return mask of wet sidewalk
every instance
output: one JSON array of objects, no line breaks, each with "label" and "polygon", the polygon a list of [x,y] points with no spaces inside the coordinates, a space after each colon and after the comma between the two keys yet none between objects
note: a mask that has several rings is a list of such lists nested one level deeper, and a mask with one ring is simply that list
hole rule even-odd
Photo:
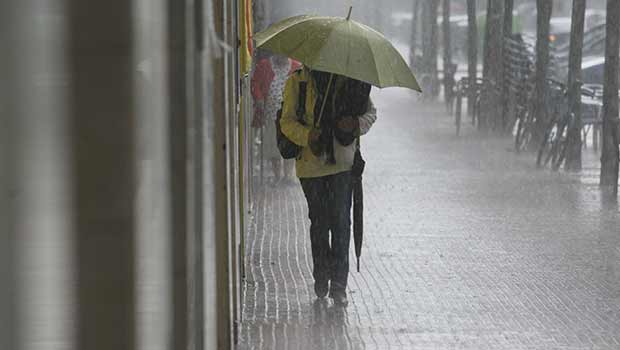
[{"label": "wet sidewalk", "polygon": [[453,119],[439,106],[422,107],[407,91],[389,89],[374,95],[380,118],[362,145],[367,164],[365,179],[366,229],[361,271],[356,273],[352,251],[348,309],[343,310],[328,304],[316,303],[312,285],[310,247],[306,204],[300,186],[268,188],[259,196],[251,231],[246,238],[246,278],[243,291],[244,306],[240,337],[241,349],[559,349],[620,349],[620,214],[617,208],[607,208],[602,203],[598,188],[597,155],[588,150],[585,155],[585,169],[581,175],[535,170],[533,155],[510,153],[510,139],[482,138],[472,129],[465,127],[460,138],[454,136]]}]

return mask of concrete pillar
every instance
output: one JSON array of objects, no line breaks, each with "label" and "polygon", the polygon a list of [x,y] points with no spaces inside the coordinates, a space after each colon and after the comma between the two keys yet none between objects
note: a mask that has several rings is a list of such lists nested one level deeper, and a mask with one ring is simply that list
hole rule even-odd
[{"label": "concrete pillar", "polygon": [[[0,138],[0,178],[0,284],[3,286],[0,289],[0,349],[15,349],[13,336],[15,332],[14,327],[13,298],[14,292],[12,287],[15,285],[12,253],[13,249],[13,235],[12,226],[10,220],[12,216],[9,210],[11,210],[11,203],[10,176],[9,172],[12,161],[9,160],[12,152],[9,142],[10,130],[9,132],[8,109],[3,98],[0,103]],[[6,42],[3,34],[7,33],[5,25],[8,23],[2,18],[0,21],[0,43]],[[9,96],[5,85],[0,85],[0,96]],[[4,8],[0,5],[0,13],[6,14]]]},{"label": "concrete pillar", "polygon": [[[12,216],[10,211],[12,207],[11,198],[11,171],[13,163],[11,157],[13,150],[10,140],[11,130],[9,128],[11,124],[9,119],[12,111],[9,104],[10,98],[11,84],[16,77],[10,75],[9,65],[13,64],[7,60],[0,61],[0,76],[5,78],[4,83],[0,85],[0,165],[0,212],[0,282],[1,286],[0,291],[0,349],[16,349],[14,341],[15,330],[14,303],[13,297],[14,293],[13,287],[15,283],[12,252],[13,248],[13,230],[11,220]],[[0,50],[7,53],[9,48],[7,44],[12,41],[10,37],[13,32],[11,19],[12,12],[9,2],[1,2],[0,7]]]},{"label": "concrete pillar", "polygon": [[[13,340],[14,328],[13,330],[14,320],[12,305],[14,304],[12,300],[13,292],[14,278],[12,262],[13,258],[12,255],[11,228],[9,222],[9,202],[8,204],[9,190],[7,184],[8,178],[3,170],[0,174],[0,195],[2,198],[0,201],[0,278],[3,287],[0,290],[0,348],[5,349],[14,349]],[[2,128],[0,147],[2,147],[2,151],[6,150],[6,134],[4,133],[6,125],[5,123],[0,123],[0,128]],[[4,154],[0,156],[1,164],[9,164]]]},{"label": "concrete pillar", "polygon": [[72,193],[77,297],[76,348],[94,350],[129,350],[135,347],[135,252],[136,215],[135,211],[136,189],[136,123],[134,87],[134,54],[133,7],[132,1],[122,0],[97,1],[89,0],[67,0],[69,45],[67,51],[67,61],[69,69],[69,117],[72,145]]},{"label": "concrete pillar", "polygon": [[169,102],[168,110],[169,120],[168,140],[170,149],[169,162],[169,181],[171,197],[171,206],[172,256],[173,289],[172,293],[173,317],[173,349],[187,349],[188,321],[188,277],[187,272],[188,258],[187,254],[188,216],[188,174],[187,170],[188,142],[187,136],[188,126],[188,88],[186,66],[187,24],[186,1],[179,1],[169,0],[167,8],[168,36],[168,80]]},{"label": "concrete pillar", "polygon": [[170,216],[171,209],[170,194],[168,129],[169,125],[167,73],[167,0],[135,0],[134,31],[135,40],[134,63],[136,78],[134,83],[136,95],[137,140],[136,155],[137,160],[136,235],[136,292],[137,350],[170,350],[172,346],[172,275],[173,268],[171,262],[173,237]]},{"label": "concrete pillar", "polygon": [[[222,1],[200,7],[202,1],[143,0],[98,2],[87,0],[12,0],[0,2],[0,42],[2,46],[0,100],[0,276],[4,284],[17,289],[0,288],[0,349],[135,349],[231,349],[233,341],[231,282],[233,274],[228,182],[230,167],[227,148],[235,109],[235,53],[219,50],[211,31],[214,22],[218,36],[234,47],[234,7]],[[201,29],[197,13],[205,15],[205,26]],[[208,47],[203,53],[200,43],[200,32]]]},{"label": "concrete pillar", "polygon": [[[209,39],[203,62],[205,77],[205,88],[202,92],[205,103],[204,148],[205,167],[203,192],[205,200],[204,213],[204,239],[205,345],[205,349],[231,349],[233,345],[233,331],[232,284],[235,283],[232,276],[232,262],[231,218],[229,204],[228,172],[229,168],[228,155],[230,131],[228,125],[233,110],[231,106],[231,89],[234,85],[235,78],[230,66],[234,53],[226,51],[221,44]],[[224,0],[212,0],[212,7],[207,8],[207,22],[212,21],[217,37],[223,39],[225,44],[234,47],[234,39],[230,34],[234,14],[230,13],[228,2]],[[206,38],[214,39],[213,35]]]},{"label": "concrete pillar", "polygon": [[1,144],[0,179],[2,194],[0,209],[0,250],[3,280],[2,290],[12,294],[0,296],[0,309],[9,309],[7,313],[0,311],[0,323],[11,322],[0,326],[0,348],[13,350],[58,348],[69,349],[73,346],[72,332],[75,322],[73,315],[73,273],[72,246],[69,233],[72,227],[70,219],[71,205],[69,182],[70,155],[68,142],[65,98],[66,94],[66,75],[63,69],[64,49],[64,9],[62,1],[7,0],[0,4],[0,50],[4,53],[0,61],[0,104]]}]

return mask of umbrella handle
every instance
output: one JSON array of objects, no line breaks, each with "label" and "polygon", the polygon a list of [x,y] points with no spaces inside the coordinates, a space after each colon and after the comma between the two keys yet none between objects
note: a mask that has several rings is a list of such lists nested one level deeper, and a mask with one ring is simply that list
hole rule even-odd
[{"label": "umbrella handle", "polygon": [[327,88],[326,89],[325,95],[323,99],[322,105],[319,117],[318,118],[318,123],[315,123],[315,125],[320,125],[322,118],[324,110],[332,83],[333,81],[334,74],[332,73],[331,73]]}]

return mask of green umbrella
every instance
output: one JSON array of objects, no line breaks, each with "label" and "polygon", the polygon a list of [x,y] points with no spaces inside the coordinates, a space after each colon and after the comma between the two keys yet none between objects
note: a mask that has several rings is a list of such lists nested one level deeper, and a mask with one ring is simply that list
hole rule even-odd
[{"label": "green umbrella", "polygon": [[328,72],[360,80],[381,88],[388,87],[404,87],[419,91],[421,90],[412,72],[400,54],[384,36],[375,30],[363,24],[350,20],[351,9],[347,18],[306,15],[297,16],[286,19],[274,24],[265,30],[255,35],[256,47],[266,48],[275,53],[285,55],[301,62],[311,69]]}]

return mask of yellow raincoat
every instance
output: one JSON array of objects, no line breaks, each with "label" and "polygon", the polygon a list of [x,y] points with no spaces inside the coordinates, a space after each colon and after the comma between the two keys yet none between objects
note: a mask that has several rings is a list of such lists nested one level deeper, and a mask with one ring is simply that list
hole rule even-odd
[{"label": "yellow raincoat", "polygon": [[[280,124],[283,134],[296,144],[302,147],[301,155],[296,162],[296,168],[297,176],[301,178],[311,178],[331,175],[352,170],[351,169],[355,152],[355,142],[348,146],[343,146],[334,138],[334,155],[336,159],[336,164],[328,164],[323,158],[319,158],[314,155],[308,146],[308,137],[315,118],[314,113],[317,94],[313,80],[308,69],[304,68],[292,74],[287,81],[283,94],[283,106]],[[300,81],[307,81],[306,106],[304,120],[306,125],[301,124],[298,120],[296,113]],[[363,115],[359,116],[360,134],[365,135],[376,120],[376,109],[370,100],[368,111]]]}]

